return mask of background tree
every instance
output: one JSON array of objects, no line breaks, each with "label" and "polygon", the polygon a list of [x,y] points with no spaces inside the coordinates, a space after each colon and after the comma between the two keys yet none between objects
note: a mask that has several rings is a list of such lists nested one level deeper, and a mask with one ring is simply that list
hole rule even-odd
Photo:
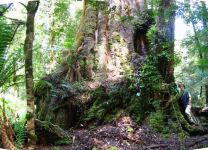
[{"label": "background tree", "polygon": [[207,102],[207,90],[208,92],[207,85],[207,64],[206,66],[207,58],[207,52],[208,54],[207,47],[206,37],[207,35],[207,21],[208,13],[206,5],[204,1],[194,2],[195,3],[190,3],[190,1],[186,1],[186,2],[182,8],[184,8],[184,10],[182,11],[186,12],[182,14],[183,18],[185,19],[187,23],[190,23],[193,29],[193,35],[190,34],[184,41],[184,46],[190,51],[189,56],[193,56],[194,57],[193,61],[191,61],[195,63],[191,65],[195,65],[197,67],[198,71],[196,70],[194,74],[195,74],[201,78],[194,86],[195,87],[201,85],[199,94],[201,98],[205,96],[206,98],[206,104]]},{"label": "background tree", "polygon": [[27,9],[27,13],[26,32],[26,37],[24,46],[25,62],[25,72],[26,84],[27,102],[27,125],[28,139],[28,143],[29,149],[34,149],[36,143],[35,126],[35,117],[34,119],[35,108],[34,104],[35,98],[33,92],[33,69],[32,60],[33,54],[32,56],[33,49],[34,31],[34,22],[35,14],[38,8],[39,2],[40,1],[30,1],[32,2],[28,2]]}]

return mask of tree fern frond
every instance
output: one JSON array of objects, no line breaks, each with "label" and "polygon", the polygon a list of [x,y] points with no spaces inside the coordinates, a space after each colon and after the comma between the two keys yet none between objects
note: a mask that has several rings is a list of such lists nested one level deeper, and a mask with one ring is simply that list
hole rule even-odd
[{"label": "tree fern frond", "polygon": [[8,25],[5,19],[0,17],[0,78],[0,87],[1,87],[11,79],[11,76],[20,68],[16,68],[16,61],[17,63],[19,59],[23,59],[22,58],[20,51],[21,50],[16,50],[16,51],[10,54],[7,53],[7,48],[10,43],[11,43],[13,36],[13,35],[16,30],[16,25],[10,24],[12,25]]}]

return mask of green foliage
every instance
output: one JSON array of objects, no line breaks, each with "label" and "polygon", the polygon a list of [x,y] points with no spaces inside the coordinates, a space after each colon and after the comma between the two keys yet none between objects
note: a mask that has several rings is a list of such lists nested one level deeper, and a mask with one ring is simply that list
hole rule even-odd
[{"label": "green foliage", "polygon": [[48,89],[54,88],[53,87],[53,85],[49,82],[45,80],[40,80],[35,84],[34,88],[34,92],[39,95],[44,95]]},{"label": "green foliage", "polygon": [[70,25],[71,18],[69,17],[68,16],[68,7],[70,3],[70,0],[57,0],[59,1],[55,1],[55,6],[53,15],[54,19],[53,21],[55,22],[53,24],[51,30],[52,37],[60,38],[65,32],[66,30],[67,32],[66,28],[67,28],[69,24]]},{"label": "green foliage", "polygon": [[24,121],[19,121],[15,122],[14,127],[15,134],[16,140],[15,144],[16,142],[16,146],[19,150],[21,149],[21,145],[24,144],[25,140],[26,142],[27,136],[27,131],[25,125],[25,121],[23,120]]},{"label": "green foliage", "polygon": [[161,133],[166,134],[168,133],[168,129],[165,122],[165,116],[164,112],[160,111],[155,111],[157,112],[152,112],[149,117],[148,116],[150,126],[156,131]]},{"label": "green foliage", "polygon": [[[182,46],[188,50],[188,54],[184,61],[185,61],[186,64],[182,64],[182,71],[184,72],[180,77],[179,75],[180,80],[183,80],[189,78],[188,82],[186,82],[187,86],[190,87],[190,92],[200,96],[201,97],[198,101],[202,100],[204,96],[204,92],[200,92],[202,86],[203,87],[206,83],[207,85],[206,79],[208,76],[208,67],[207,63],[208,49],[207,37],[208,29],[207,23],[208,19],[208,11],[206,3],[202,1],[195,1],[193,5],[191,5],[188,1],[184,1],[186,2],[179,4],[180,8],[178,12],[179,15],[185,20],[187,24],[191,24],[192,27],[194,32],[190,34],[187,34],[187,37],[183,40],[182,45]],[[188,66],[187,64],[188,61]]]},{"label": "green foliage", "polygon": [[146,30],[153,24],[154,20],[152,16],[152,11],[148,10],[146,11],[138,11],[136,14],[136,18],[135,16],[127,15],[121,16],[119,17],[119,21],[123,23],[123,24],[127,24],[127,25],[129,24],[134,26],[136,30],[137,29],[142,30]]},{"label": "green foliage", "polygon": [[[155,43],[154,42],[157,37],[158,29],[156,25],[156,23],[154,26],[153,24],[149,30],[148,29],[147,36],[151,44]],[[155,45],[151,45],[153,46]]]},{"label": "green foliage", "polygon": [[1,61],[6,59],[5,58],[4,56],[5,56],[7,46],[8,46],[12,39],[12,31],[13,31],[11,26],[7,25],[6,21],[1,17],[0,20],[0,56],[1,60],[0,65],[1,69],[3,64],[4,66],[4,62]]},{"label": "green foliage", "polygon": [[68,138],[65,138],[55,141],[55,145],[67,145],[72,143],[72,140]]},{"label": "green foliage", "polygon": [[138,11],[136,15],[137,15],[136,19],[134,20],[133,21],[133,25],[134,25],[136,29],[142,29],[146,30],[152,25],[154,21],[152,20],[154,19],[152,15],[152,11],[148,10],[146,11]]},{"label": "green foliage", "polygon": [[58,84],[56,80],[56,79],[52,79],[49,81],[43,80],[39,80],[36,84],[34,88],[34,91],[37,96],[47,96],[44,98],[48,99],[47,95],[49,91],[50,92],[50,96],[53,97],[57,97],[61,100],[63,100],[63,99],[71,96],[71,93],[72,95],[74,90],[74,92],[76,91],[76,87],[71,85],[68,81],[62,80],[58,81]]},{"label": "green foliage", "polygon": [[78,81],[73,84],[74,87],[78,89],[83,90],[85,86],[87,81],[86,82],[83,78],[83,80]]},{"label": "green foliage", "polygon": [[104,1],[100,0],[89,0],[89,4],[93,7],[99,10],[106,11],[107,11],[108,5],[108,3]]},{"label": "green foliage", "polygon": [[125,15],[126,16],[120,16],[120,20],[122,23],[131,24],[132,24],[132,22],[134,18],[133,16],[129,16]]},{"label": "green foliage", "polygon": [[119,150],[119,148],[114,146],[112,146],[107,149],[108,150]]},{"label": "green foliage", "polygon": [[[93,94],[92,99],[96,99],[95,100],[92,106],[87,113],[85,119],[86,120],[98,119],[107,121],[108,122],[112,121],[114,116],[112,115],[111,117],[109,114],[116,114],[118,110],[112,108],[116,108],[120,102],[122,100],[118,100],[118,96],[117,98],[115,95],[112,97],[110,97],[110,94],[109,94],[104,91],[106,90],[101,87],[100,86]],[[113,94],[117,94],[119,93],[115,93]],[[109,113],[108,115],[105,114]]]},{"label": "green foliage", "polygon": [[91,149],[93,150],[97,150],[97,148],[95,146]]},{"label": "green foliage", "polygon": [[174,58],[174,65],[176,66],[180,64],[181,64],[182,60],[182,56],[178,53],[175,52],[174,56],[173,60]]},{"label": "green foliage", "polygon": [[109,98],[107,94],[105,93],[105,89],[103,87],[99,87],[99,88],[95,90],[92,94],[92,99],[96,99],[95,100],[92,106],[87,113],[84,119],[87,120],[95,119],[95,118],[99,119],[103,119],[105,114],[107,110],[106,106],[108,106],[108,102],[107,101]]},{"label": "green foliage", "polygon": [[208,59],[199,59],[197,63],[197,65],[199,68],[208,70]]},{"label": "green foliage", "polygon": [[22,55],[22,49],[19,49],[12,53],[8,54],[7,49],[7,47],[10,43],[12,39],[13,35],[13,28],[11,25],[7,25],[6,21],[1,18],[0,19],[0,77],[1,75],[0,82],[0,87],[1,87],[7,83],[9,83],[11,80],[11,78],[17,70],[24,66],[21,66],[17,68],[16,66],[16,62],[21,59],[23,58]]},{"label": "green foliage", "polygon": [[73,51],[76,47],[76,36],[78,29],[77,27],[79,26],[79,21],[81,17],[81,13],[80,12],[82,11],[77,11],[77,14],[74,19],[71,19],[71,22],[68,26],[66,33],[66,37],[64,42],[64,46],[67,48],[68,48]]},{"label": "green foliage", "polygon": [[143,120],[145,116],[147,116],[148,112],[143,109],[148,110],[152,108],[148,106],[150,105],[148,100],[142,100],[141,97],[136,96],[137,90],[136,92],[136,87],[133,88],[133,86],[131,82],[132,80],[127,81],[129,82],[122,85],[116,85],[112,87],[107,92],[105,87],[100,87],[93,92],[92,93],[92,100],[93,102],[90,107],[85,114],[83,120],[88,121],[96,119],[107,122],[111,122],[116,119],[123,115],[127,114],[132,116],[135,121],[139,122]]},{"label": "green foliage", "polygon": [[127,132],[132,133],[134,132],[134,129],[132,127],[128,127],[127,130]]},{"label": "green foliage", "polygon": [[57,147],[57,146],[53,149],[56,150],[65,150],[61,147]]},{"label": "green foliage", "polygon": [[154,62],[155,62],[156,59],[155,56],[149,56],[147,59],[145,64],[143,65],[141,73],[141,78],[140,85],[141,89],[144,93],[149,95],[153,94],[158,91],[159,91],[162,83],[162,79],[160,74]]}]

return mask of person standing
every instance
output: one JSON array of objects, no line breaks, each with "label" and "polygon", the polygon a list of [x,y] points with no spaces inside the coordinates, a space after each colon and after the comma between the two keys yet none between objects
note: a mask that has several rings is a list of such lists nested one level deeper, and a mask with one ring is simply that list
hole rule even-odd
[{"label": "person standing", "polygon": [[190,92],[187,91],[184,84],[179,84],[180,91],[182,92],[181,100],[183,109],[185,110],[185,114],[186,114],[189,120],[192,124],[195,124],[194,118],[192,113],[191,111],[192,101]]}]

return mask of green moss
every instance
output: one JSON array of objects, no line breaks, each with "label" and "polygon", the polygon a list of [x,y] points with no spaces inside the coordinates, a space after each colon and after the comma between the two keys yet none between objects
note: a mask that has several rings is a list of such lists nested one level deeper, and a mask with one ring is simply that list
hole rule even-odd
[{"label": "green moss", "polygon": [[119,150],[119,148],[114,146],[112,146],[107,149],[108,150]]},{"label": "green moss", "polygon": [[60,110],[58,109],[62,108],[66,106],[66,104],[62,104],[57,106],[56,106],[51,110],[55,111]]},{"label": "green moss", "polygon": [[72,140],[69,138],[65,138],[55,141],[55,145],[68,145],[72,143]]},{"label": "green moss", "polygon": [[89,0],[89,2],[90,6],[96,9],[96,10],[103,11],[107,13],[108,6],[108,2],[104,1],[103,1]]},{"label": "green moss", "polygon": [[166,126],[165,119],[165,117],[164,112],[160,111],[156,111],[158,112],[152,112],[149,117],[149,123],[150,125],[155,131],[166,134],[168,131],[168,129],[164,126]]},{"label": "green moss", "polygon": [[90,5],[86,4],[85,7],[83,15],[80,20],[79,30],[78,31],[76,37],[76,42],[77,48],[81,46],[83,42],[85,37],[94,37],[95,31],[97,27],[97,18],[98,12],[95,8]]},{"label": "green moss", "polygon": [[26,116],[26,120],[29,120],[33,118],[34,116],[31,112],[27,112]]},{"label": "green moss", "polygon": [[34,93],[38,95],[45,95],[46,91],[50,88],[51,88],[52,85],[50,85],[52,84],[44,80],[40,80],[35,84],[34,89]]},{"label": "green moss", "polygon": [[65,150],[61,147],[58,147],[58,146],[53,149],[55,150]]},{"label": "green moss", "polygon": [[107,92],[105,87],[100,87],[96,89],[96,90],[92,92],[92,100],[93,102],[91,106],[86,112],[83,118],[86,121],[94,120],[98,119],[108,123],[113,121],[124,115],[129,115],[134,116],[134,120],[136,117],[140,122],[143,118],[144,120],[145,113],[144,108],[142,104],[145,104],[145,102],[141,101],[142,100],[137,97],[136,98],[136,93],[135,89],[126,88],[131,84],[126,83],[126,84],[121,85],[117,85]]}]

